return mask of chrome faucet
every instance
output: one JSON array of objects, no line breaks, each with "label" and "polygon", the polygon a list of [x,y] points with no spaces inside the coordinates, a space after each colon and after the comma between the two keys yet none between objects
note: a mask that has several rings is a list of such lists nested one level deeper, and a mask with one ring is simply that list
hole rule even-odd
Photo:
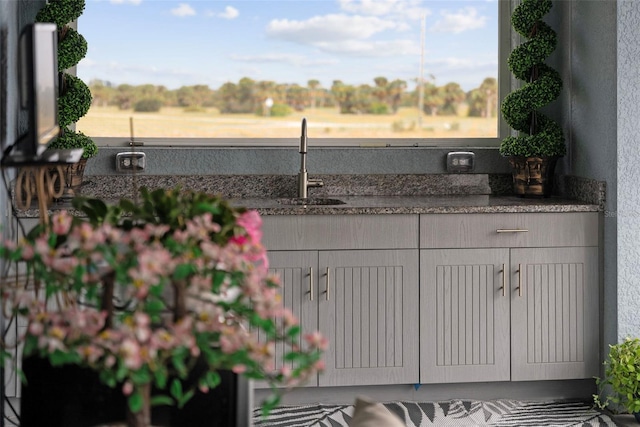
[{"label": "chrome faucet", "polygon": [[300,171],[298,174],[298,197],[303,198],[308,198],[308,187],[322,187],[324,184],[322,180],[318,179],[309,179],[307,170],[306,169],[307,141],[307,125],[306,118],[302,118],[302,128],[299,152],[301,155],[301,164]]}]

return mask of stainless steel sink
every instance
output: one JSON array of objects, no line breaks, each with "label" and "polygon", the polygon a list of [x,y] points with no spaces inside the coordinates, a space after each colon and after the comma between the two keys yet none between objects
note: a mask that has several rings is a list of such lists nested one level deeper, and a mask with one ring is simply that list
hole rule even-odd
[{"label": "stainless steel sink", "polygon": [[331,198],[283,198],[281,199],[277,199],[277,202],[283,205],[321,205],[325,206],[332,205],[341,205],[346,203],[342,200]]}]

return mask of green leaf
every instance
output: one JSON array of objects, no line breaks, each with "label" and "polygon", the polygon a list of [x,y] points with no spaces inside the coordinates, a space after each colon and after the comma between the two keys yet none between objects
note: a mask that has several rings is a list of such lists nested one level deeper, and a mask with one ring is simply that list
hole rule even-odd
[{"label": "green leaf", "polygon": [[140,369],[131,373],[131,378],[135,385],[136,384],[145,384],[150,382],[151,378],[151,377],[147,369]]},{"label": "green leaf", "polygon": [[164,395],[156,395],[152,397],[150,402],[152,406],[160,406],[164,405],[168,406],[172,406],[174,402],[175,401],[168,396]]},{"label": "green leaf", "polygon": [[178,408],[182,409],[187,402],[192,398],[195,392],[194,390],[189,390],[188,392],[183,395],[179,400],[178,398]]},{"label": "green leaf", "polygon": [[227,272],[218,270],[216,270],[213,276],[212,281],[212,289],[214,292],[218,290],[224,281],[227,276]]},{"label": "green leaf", "polygon": [[185,363],[185,359],[189,354],[187,349],[183,347],[174,350],[172,357],[172,361],[173,365],[178,372],[179,375],[183,377],[187,375],[187,368]]},{"label": "green leaf", "polygon": [[153,315],[157,314],[163,311],[166,307],[166,306],[163,301],[159,300],[148,300],[145,305],[145,310],[148,314]]},{"label": "green leaf", "polygon": [[221,378],[218,372],[214,371],[209,371],[205,374],[204,381],[210,389],[216,388],[221,382]]},{"label": "green leaf", "polygon": [[79,196],[72,199],[72,206],[76,209],[81,211],[86,214],[87,217],[92,224],[97,224],[103,222],[107,217],[109,210],[105,202],[99,199],[89,198]]},{"label": "green leaf", "polygon": [[280,400],[280,395],[276,394],[273,394],[266,398],[262,403],[262,407],[261,409],[262,415],[265,419],[268,416],[272,409],[273,409],[279,404]]},{"label": "green leaf", "polygon": [[298,360],[302,357],[303,357],[300,353],[294,352],[289,352],[285,355],[284,360],[287,361],[293,361]]},{"label": "green leaf", "polygon": [[182,398],[183,394],[182,383],[178,379],[174,379],[171,384],[170,389],[171,396],[175,398],[175,399],[179,401],[181,397]]},{"label": "green leaf", "polygon": [[23,384],[27,385],[28,383],[26,376],[23,370],[22,369],[18,369],[17,372],[18,377],[22,384]]},{"label": "green leaf", "polygon": [[183,280],[190,276],[192,274],[196,272],[196,269],[194,265],[190,264],[182,264],[177,266],[174,272],[173,277],[175,280]]},{"label": "green leaf", "polygon": [[287,332],[287,337],[292,338],[296,338],[299,334],[300,336],[301,328],[299,325],[295,325],[291,327],[290,327],[288,331]]},{"label": "green leaf", "polygon": [[160,369],[155,372],[155,383],[157,387],[161,389],[165,389],[168,380],[168,376],[166,370],[164,369]]},{"label": "green leaf", "polygon": [[142,409],[143,405],[143,398],[139,390],[135,390],[129,397],[128,400],[128,404],[131,411],[131,412],[136,413],[140,411]]},{"label": "green leaf", "polygon": [[12,358],[12,354],[8,351],[3,349],[1,350],[0,351],[0,365],[4,366],[5,362],[11,360]]}]

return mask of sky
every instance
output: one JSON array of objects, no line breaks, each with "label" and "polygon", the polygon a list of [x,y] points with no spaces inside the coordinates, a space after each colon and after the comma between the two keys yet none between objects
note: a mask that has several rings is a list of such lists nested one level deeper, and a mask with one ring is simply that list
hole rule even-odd
[{"label": "sky", "polygon": [[305,86],[312,79],[320,81],[322,87],[329,88],[335,79],[351,85],[374,84],[374,78],[381,76],[390,80],[403,79],[413,88],[420,73],[438,86],[457,81],[466,92],[479,86],[486,77],[497,77],[498,59],[498,0],[247,0],[87,0],[85,10],[78,22],[78,30],[88,41],[88,54],[78,65],[78,76],[86,82],[98,79],[116,84],[146,84],[163,85],[170,89],[199,84],[216,89],[226,82],[237,82],[244,77],[281,83],[295,83]]}]

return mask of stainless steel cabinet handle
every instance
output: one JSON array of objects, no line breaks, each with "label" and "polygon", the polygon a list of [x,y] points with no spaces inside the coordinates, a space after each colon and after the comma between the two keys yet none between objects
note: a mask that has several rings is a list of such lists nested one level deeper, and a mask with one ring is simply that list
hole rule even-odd
[{"label": "stainless steel cabinet handle", "polygon": [[502,264],[502,271],[501,269],[502,277],[502,288],[501,286],[502,291],[502,295],[503,297],[506,296],[506,273],[505,264]]},{"label": "stainless steel cabinet handle", "polygon": [[327,302],[330,298],[330,269],[331,268],[327,267],[326,272],[326,289],[325,293]]},{"label": "stainless steel cabinet handle", "polygon": [[497,229],[496,232],[499,233],[524,233],[530,231],[527,229]]},{"label": "stainless steel cabinet handle", "polygon": [[309,292],[310,298],[309,296],[310,301],[313,301],[314,299],[314,291],[313,272],[313,267],[309,267],[309,280],[310,288]]},{"label": "stainless steel cabinet handle", "polygon": [[520,264],[518,264],[518,291],[519,297],[522,297],[522,265]]}]

